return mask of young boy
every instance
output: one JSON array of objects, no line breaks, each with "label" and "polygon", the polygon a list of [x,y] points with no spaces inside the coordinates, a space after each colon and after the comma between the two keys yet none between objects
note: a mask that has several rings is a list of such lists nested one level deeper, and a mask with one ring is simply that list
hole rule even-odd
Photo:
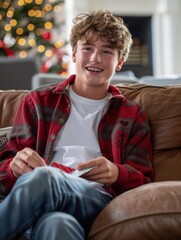
[{"label": "young boy", "polygon": [[[95,218],[106,205],[116,196],[128,190],[153,181],[153,170],[151,160],[150,130],[145,114],[138,105],[128,101],[115,86],[109,84],[115,71],[119,71],[127,58],[132,44],[131,35],[121,19],[105,10],[101,10],[92,14],[80,14],[75,18],[70,38],[72,49],[72,59],[76,66],[76,75],[71,76],[61,84],[46,86],[33,90],[24,98],[17,111],[10,139],[5,149],[0,156],[1,161],[0,170],[1,191],[7,196],[0,205],[0,226],[1,240],[12,239],[23,234],[30,239],[44,240],[73,239],[85,239]],[[85,173],[86,168],[90,171]]]}]

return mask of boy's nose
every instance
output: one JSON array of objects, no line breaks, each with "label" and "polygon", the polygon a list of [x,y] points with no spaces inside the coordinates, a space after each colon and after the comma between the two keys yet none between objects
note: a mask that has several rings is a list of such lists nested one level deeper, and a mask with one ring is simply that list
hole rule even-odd
[{"label": "boy's nose", "polygon": [[96,52],[94,52],[91,57],[90,61],[96,63],[101,63],[102,61],[100,54]]}]

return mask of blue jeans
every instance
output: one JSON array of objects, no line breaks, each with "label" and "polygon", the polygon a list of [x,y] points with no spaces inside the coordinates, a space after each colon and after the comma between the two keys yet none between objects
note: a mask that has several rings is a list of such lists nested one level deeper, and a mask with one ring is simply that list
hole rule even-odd
[{"label": "blue jeans", "polygon": [[39,167],[32,171],[21,176],[17,181],[9,195],[0,204],[0,239],[2,240],[13,239],[26,232],[26,236],[29,235],[29,239],[40,240],[66,240],[77,239],[81,240],[85,239],[95,218],[106,205],[111,201],[112,197],[102,193],[91,187],[87,180],[64,173],[57,169],[49,166],[44,167]]}]

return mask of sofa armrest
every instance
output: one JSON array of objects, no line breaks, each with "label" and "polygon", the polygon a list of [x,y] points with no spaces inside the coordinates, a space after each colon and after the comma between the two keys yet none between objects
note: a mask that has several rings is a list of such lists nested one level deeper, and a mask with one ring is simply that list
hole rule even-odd
[{"label": "sofa armrest", "polygon": [[119,240],[117,239],[127,240],[140,239],[138,240],[152,239],[156,240],[181,239],[181,233],[180,229],[181,223],[181,181],[166,181],[164,182],[160,182],[150,183],[129,191],[117,197],[111,201],[99,215],[95,221],[91,229],[88,240]]}]

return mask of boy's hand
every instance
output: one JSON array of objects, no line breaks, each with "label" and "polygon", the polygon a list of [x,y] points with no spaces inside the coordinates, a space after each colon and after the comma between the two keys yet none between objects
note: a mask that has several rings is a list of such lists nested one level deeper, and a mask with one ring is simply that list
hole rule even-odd
[{"label": "boy's hand", "polygon": [[29,148],[24,148],[24,149],[18,152],[17,153],[13,159],[10,164],[10,167],[13,173],[17,178],[23,174],[31,171],[35,168],[37,167],[44,166],[46,165],[43,158],[41,158],[39,154],[33,150]]},{"label": "boy's hand", "polygon": [[85,163],[80,163],[77,167],[78,170],[83,170],[81,169],[89,168],[93,167],[93,169],[81,176],[88,180],[95,181],[104,184],[110,184],[114,183],[117,179],[119,174],[119,170],[117,166],[113,163],[104,157],[98,157],[98,158],[84,162]]}]

